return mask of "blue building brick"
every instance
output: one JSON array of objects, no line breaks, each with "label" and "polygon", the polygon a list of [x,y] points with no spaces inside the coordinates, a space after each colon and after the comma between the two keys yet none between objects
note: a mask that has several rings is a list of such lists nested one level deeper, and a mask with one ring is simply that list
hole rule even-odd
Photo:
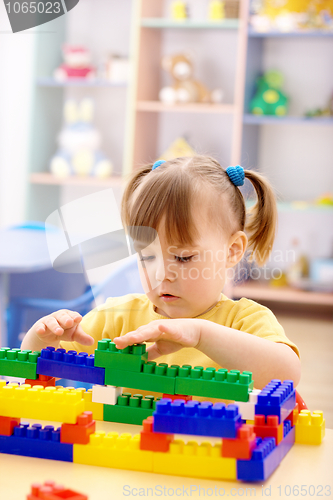
[{"label": "blue building brick", "polygon": [[35,424],[29,427],[29,424],[22,424],[14,428],[14,432],[12,436],[0,436],[0,452],[4,453],[55,460],[73,462],[73,444],[60,443],[60,428],[55,430],[53,426],[46,426],[42,428],[41,424]]},{"label": "blue building brick", "polygon": [[169,399],[162,399],[156,402],[156,410],[153,415],[154,417],[154,432],[173,434],[176,433],[218,437],[227,438],[237,438],[237,430],[242,424],[241,416],[239,413],[237,405],[231,404],[227,406],[223,403],[216,403],[193,401],[176,400],[173,402]]},{"label": "blue building brick", "polygon": [[263,481],[267,479],[277,467],[293,445],[295,441],[295,427],[291,427],[290,421],[284,421],[284,438],[278,446],[275,446],[275,439],[273,438],[257,439],[257,445],[253,452],[250,460],[237,460],[237,479],[247,481]]},{"label": "blue building brick", "polygon": [[270,415],[277,415],[281,424],[294,408],[296,404],[296,393],[293,387],[293,381],[287,380],[283,382],[273,379],[270,383],[266,385],[258,396],[257,404],[255,406],[255,414],[259,414],[267,416]]},{"label": "blue building brick", "polygon": [[53,347],[48,347],[42,350],[37,362],[37,374],[46,375],[53,377],[75,380],[79,382],[84,382],[94,384],[105,385],[105,370],[106,369],[94,366],[94,355],[89,355],[83,352],[78,354],[76,351],[67,351],[64,349],[56,349]]}]

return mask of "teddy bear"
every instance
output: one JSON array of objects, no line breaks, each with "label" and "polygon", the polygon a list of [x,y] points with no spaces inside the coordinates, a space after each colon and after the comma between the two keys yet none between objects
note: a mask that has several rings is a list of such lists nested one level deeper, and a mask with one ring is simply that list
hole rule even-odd
[{"label": "teddy bear", "polygon": [[58,177],[67,177],[71,175],[85,176],[92,175],[100,178],[104,178],[110,176],[113,168],[112,164],[100,150],[101,138],[99,133],[96,128],[92,125],[92,121],[94,108],[93,102],[90,98],[85,98],[79,103],[71,99],[67,100],[64,105],[64,116],[65,124],[58,137],[58,149],[50,163],[50,169],[53,174]]},{"label": "teddy bear", "polygon": [[190,54],[178,54],[170,56],[164,56],[162,59],[162,68],[168,72],[174,80],[172,86],[163,87],[159,93],[159,100],[166,104],[171,104],[197,102],[204,103],[218,103],[222,101],[223,93],[221,89],[216,89],[211,91],[203,84],[193,78],[193,65]]},{"label": "teddy bear", "polygon": [[64,44],[62,48],[64,63],[55,70],[53,75],[56,80],[62,82],[74,78],[80,78],[90,80],[96,78],[96,73],[95,69],[91,64],[91,59],[90,52],[85,47],[68,45]]}]

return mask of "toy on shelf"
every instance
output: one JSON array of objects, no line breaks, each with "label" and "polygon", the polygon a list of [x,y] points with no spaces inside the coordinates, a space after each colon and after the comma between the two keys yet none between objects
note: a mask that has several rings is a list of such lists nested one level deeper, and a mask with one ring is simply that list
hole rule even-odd
[{"label": "toy on shelf", "polygon": [[73,100],[67,100],[64,105],[64,116],[65,124],[58,137],[58,149],[55,155],[51,160],[50,165],[50,169],[53,175],[64,178],[74,174],[80,176],[87,176],[92,175],[100,178],[104,178],[111,175],[113,167],[109,159],[100,151],[101,137],[97,129],[93,126],[92,122],[94,110],[94,105],[91,99],[85,98],[79,103]]},{"label": "toy on shelf", "polygon": [[305,116],[310,118],[321,117],[328,117],[333,116],[333,93],[332,95],[328,101],[326,107],[322,108],[317,108],[313,110],[310,110],[305,113]]},{"label": "toy on shelf", "polygon": [[262,32],[267,32],[271,30],[275,30],[283,32],[318,30],[325,30],[333,31],[333,23],[332,19],[333,11],[332,2],[329,0],[285,0],[281,3],[274,0],[253,0],[251,6],[251,11],[250,24],[255,31]]},{"label": "toy on shelf", "polygon": [[184,137],[179,137],[171,143],[169,147],[162,154],[159,159],[163,159],[166,161],[176,158],[181,157],[192,157],[196,155],[196,151],[192,148]]},{"label": "toy on shelf", "polygon": [[288,108],[288,98],[281,90],[284,80],[282,73],[278,71],[272,70],[265,73],[257,79],[256,86],[256,94],[250,102],[250,112],[257,115],[269,115],[282,116],[286,115]]},{"label": "toy on shelf", "polygon": [[209,12],[208,14],[209,20],[214,21],[222,20],[226,18],[225,9],[225,2],[221,0],[211,0],[209,4]]},{"label": "toy on shelf", "polygon": [[171,13],[172,19],[177,21],[181,21],[188,18],[188,8],[186,2],[178,0],[174,0],[172,3],[171,8]]},{"label": "toy on shelf", "polygon": [[111,54],[107,59],[105,70],[105,79],[116,85],[117,84],[126,84],[129,80],[129,73],[130,65],[128,57],[124,57],[120,55],[116,54]]},{"label": "toy on shelf", "polygon": [[159,93],[159,100],[166,104],[181,104],[194,102],[207,103],[218,103],[222,101],[223,93],[221,89],[216,89],[212,91],[208,90],[201,82],[194,80],[193,75],[194,71],[191,56],[187,54],[177,54],[175,55],[162,57],[162,68],[169,73],[173,80],[173,84],[162,88]]},{"label": "toy on shelf", "polygon": [[63,45],[62,51],[64,63],[54,71],[54,78],[58,81],[63,82],[72,79],[86,79],[90,80],[96,78],[96,73],[95,69],[91,64],[91,59],[90,52],[85,47],[79,46]]}]

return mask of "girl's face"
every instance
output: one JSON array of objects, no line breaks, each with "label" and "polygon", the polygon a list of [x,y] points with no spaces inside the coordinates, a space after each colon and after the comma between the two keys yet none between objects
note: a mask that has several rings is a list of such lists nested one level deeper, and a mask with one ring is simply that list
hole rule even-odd
[{"label": "girl's face", "polygon": [[246,237],[244,233],[239,231],[233,235],[222,234],[213,224],[209,224],[209,220],[203,212],[202,207],[194,211],[193,219],[200,237],[194,246],[178,247],[167,242],[165,235],[163,219],[157,232],[159,237],[150,245],[139,253],[139,267],[142,284],[147,296],[156,307],[156,312],[170,318],[193,318],[202,314],[213,307],[219,301],[222,290],[225,284],[227,269],[236,264],[241,258],[245,250],[246,242]]}]

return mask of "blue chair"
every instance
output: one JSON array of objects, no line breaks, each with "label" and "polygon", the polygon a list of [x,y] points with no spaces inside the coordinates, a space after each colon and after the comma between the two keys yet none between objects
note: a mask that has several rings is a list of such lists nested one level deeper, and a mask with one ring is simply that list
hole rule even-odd
[{"label": "blue chair", "polygon": [[[136,255],[133,255],[120,262],[119,266],[102,282],[93,286],[80,295],[70,299],[62,300],[50,298],[16,297],[12,298],[8,307],[10,320],[8,327],[8,337],[13,348],[18,342],[18,336],[23,330],[27,331],[35,321],[41,317],[60,309],[67,309],[76,311],[83,315],[85,314],[95,306],[95,298],[102,297],[104,301],[108,297],[125,295],[129,293],[144,293],[140,279]],[[27,316],[32,313],[38,313],[38,317],[33,322],[29,323],[28,328],[24,328],[27,323]],[[57,274],[62,274],[52,270]]]}]

